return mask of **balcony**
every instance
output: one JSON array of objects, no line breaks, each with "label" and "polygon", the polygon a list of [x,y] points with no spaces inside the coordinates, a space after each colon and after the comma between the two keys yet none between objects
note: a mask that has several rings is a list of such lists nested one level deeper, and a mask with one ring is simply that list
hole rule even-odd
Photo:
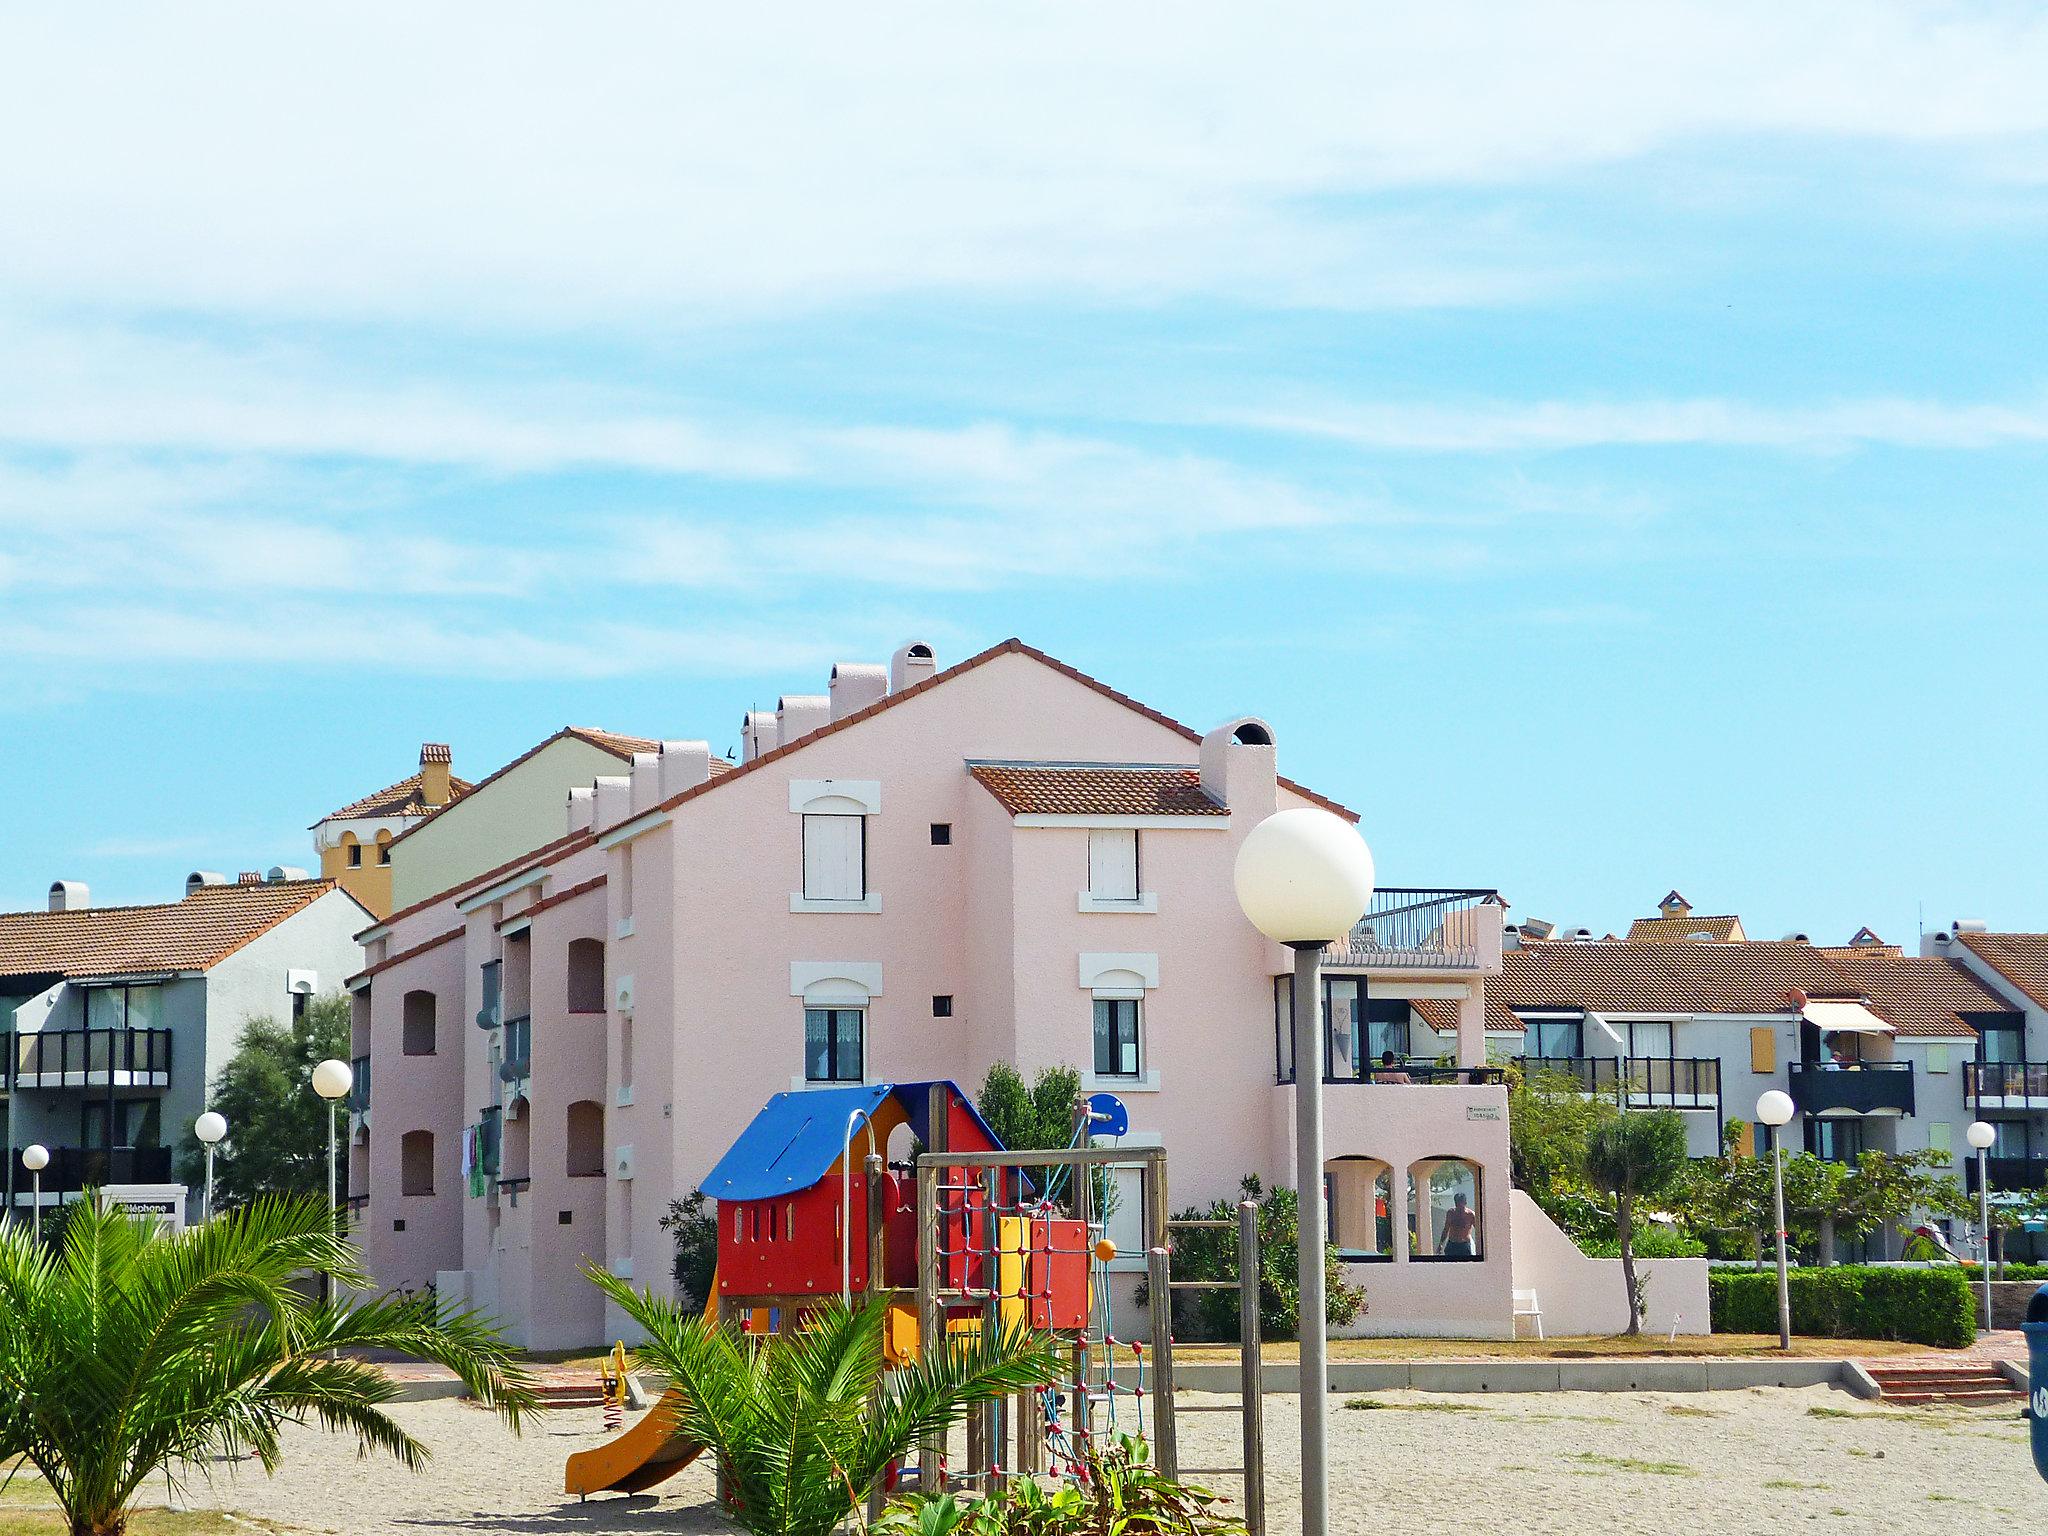
[{"label": "balcony", "polygon": [[[67,1194],[110,1185],[175,1183],[172,1171],[172,1149],[163,1147],[92,1149],[69,1146],[50,1147],[51,1161],[41,1174],[41,1187],[45,1196]],[[15,1174],[15,1199],[26,1200],[33,1187],[31,1176],[17,1167]]]},{"label": "balcony", "polygon": [[1795,1106],[1803,1115],[1911,1115],[1915,1113],[1915,1082],[1912,1062],[1867,1062],[1855,1067],[1839,1067],[1810,1063],[1792,1063],[1789,1067],[1789,1087]]},{"label": "balcony", "polygon": [[508,1083],[521,1081],[530,1075],[531,1042],[531,1019],[529,1015],[521,1015],[504,1021],[503,1052],[498,1071],[501,1080]]},{"label": "balcony", "polygon": [[1964,1064],[1964,1097],[1975,1110],[2025,1110],[2048,1109],[2048,1062],[1976,1062]]},{"label": "balcony", "polygon": [[1515,1057],[1515,1064],[1527,1075],[1546,1073],[1575,1079],[1582,1094],[1613,1099],[1629,1107],[1713,1111],[1720,1108],[1720,1061],[1716,1058],[1618,1057],[1525,1057]]},{"label": "balcony", "polygon": [[[2005,1156],[1992,1155],[1986,1161],[1991,1190],[1995,1193],[2040,1191],[2048,1181],[2048,1154],[2030,1156],[2015,1155]],[[1978,1191],[1978,1159],[1973,1153],[1959,1152],[1955,1155],[1964,1165],[1967,1189],[1972,1195]]]},{"label": "balcony", "polygon": [[[1390,1068],[1375,1063],[1367,1070],[1339,1075],[1326,1074],[1323,1080],[1328,1085],[1358,1084],[1388,1086],[1466,1084],[1500,1084],[1504,1078],[1503,1069],[1493,1066],[1461,1067],[1445,1064],[1431,1059],[1403,1059]],[[1290,1064],[1277,1081],[1283,1085],[1292,1084],[1296,1079]]]},{"label": "balcony", "polygon": [[4,1065],[12,1087],[18,1090],[106,1087],[123,1088],[164,1088],[170,1086],[171,1032],[166,1029],[84,1029],[12,1034]]},{"label": "balcony", "polygon": [[1388,887],[1376,891],[1366,914],[1345,938],[1330,945],[1323,955],[1326,965],[1381,970],[1479,970],[1498,956],[1499,910],[1497,892],[1479,889],[1457,890]]}]

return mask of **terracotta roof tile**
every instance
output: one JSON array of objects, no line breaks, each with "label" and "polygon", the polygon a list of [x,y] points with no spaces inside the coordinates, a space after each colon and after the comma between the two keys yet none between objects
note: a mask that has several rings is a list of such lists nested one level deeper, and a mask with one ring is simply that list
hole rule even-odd
[{"label": "terracotta roof tile", "polygon": [[[416,774],[331,812],[321,820],[392,816],[423,817],[440,807],[428,805],[424,800],[423,773]],[[470,782],[450,775],[450,804],[475,788]]]},{"label": "terracotta roof tile", "polygon": [[1739,917],[1734,915],[1688,916],[1662,916],[1635,919],[1632,923],[1626,940],[1633,943],[1653,942],[1695,941],[1693,935],[1705,933],[1717,942],[1724,943],[1741,940],[1744,936]]},{"label": "terracotta roof tile", "polygon": [[970,774],[1011,814],[1051,815],[1227,817],[1229,811],[1202,790],[1198,768],[1164,765],[992,762],[969,763]]},{"label": "terracotta roof tile", "polygon": [[2002,975],[2037,1005],[2048,1008],[2048,934],[1966,932],[1957,936],[1960,942]]},{"label": "terracotta roof tile", "polygon": [[1961,963],[1940,957],[1923,958],[1872,954],[1865,950],[1853,956],[1837,955],[1834,962],[1868,995],[1875,1010],[1896,1028],[1901,1036],[1953,1037],[1975,1040],[1977,1032],[1962,1014],[2011,1011],[2012,1004],[1977,979]]},{"label": "terracotta roof tile", "polygon": [[331,881],[308,881],[201,886],[180,902],[159,905],[91,908],[65,912],[25,912],[0,914],[0,975],[92,976],[205,970],[336,887]]},{"label": "terracotta roof tile", "polygon": [[419,760],[423,763],[430,762],[447,763],[452,761],[452,754],[450,746],[444,743],[422,743]]}]

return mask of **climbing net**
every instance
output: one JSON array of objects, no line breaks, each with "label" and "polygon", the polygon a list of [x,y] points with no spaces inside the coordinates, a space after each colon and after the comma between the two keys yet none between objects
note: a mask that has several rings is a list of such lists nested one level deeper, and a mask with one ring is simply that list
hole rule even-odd
[{"label": "climbing net", "polygon": [[[1114,1213],[1116,1185],[1105,1176],[1109,1168],[1137,1168],[1144,1182],[1140,1217],[1164,1212],[1164,1152],[1087,1146],[1089,1126],[1082,1123],[1068,1148],[1053,1151],[926,1155],[919,1163],[919,1219],[922,1223],[920,1305],[927,1322],[948,1328],[1005,1327],[1021,1322],[1052,1332],[1065,1344],[1071,1372],[1015,1405],[987,1405],[969,1425],[967,1469],[941,1475],[987,1487],[1004,1477],[1051,1474],[1084,1482],[1088,1478],[1089,1452],[1099,1437],[1148,1432],[1147,1396],[1154,1426],[1171,1419],[1171,1397],[1157,1391],[1145,1341],[1116,1336],[1111,1263],[1119,1256],[1106,1231],[1106,1217]],[[1163,1248],[1163,1231],[1150,1234],[1150,1246]],[[1154,1310],[1161,1330],[1166,1309],[1162,1300]],[[927,1445],[920,1459],[940,1450]]]}]

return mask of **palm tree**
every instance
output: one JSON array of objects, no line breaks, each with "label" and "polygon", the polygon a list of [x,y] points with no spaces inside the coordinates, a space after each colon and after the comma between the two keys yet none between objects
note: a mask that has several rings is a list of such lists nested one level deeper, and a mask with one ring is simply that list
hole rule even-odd
[{"label": "palm tree", "polygon": [[46,1480],[74,1536],[121,1536],[141,1484],[160,1471],[173,1482],[217,1457],[255,1455],[268,1473],[280,1463],[282,1427],[308,1421],[357,1436],[364,1450],[383,1451],[416,1470],[429,1453],[382,1411],[398,1389],[377,1367],[334,1351],[375,1348],[428,1358],[454,1371],[476,1399],[498,1410],[515,1430],[535,1401],[530,1377],[492,1330],[471,1314],[440,1316],[432,1297],[311,1300],[306,1279],[326,1276],[337,1299],[370,1283],[323,1201],[300,1197],[263,1199],[178,1235],[155,1236],[118,1208],[103,1209],[89,1196],[70,1207],[60,1250],[49,1251],[20,1222],[0,1226],[0,1465],[24,1459]]},{"label": "palm tree", "polygon": [[968,1405],[1049,1383],[1058,1371],[1057,1345],[1051,1335],[1020,1329],[988,1334],[951,1335],[910,1364],[885,1372],[883,1344],[887,1299],[876,1297],[856,1306],[834,1299],[823,1301],[794,1328],[755,1341],[672,1302],[644,1294],[605,1272],[591,1270],[591,1278],[648,1336],[636,1354],[667,1375],[682,1399],[674,1430],[710,1448],[729,1489],[732,1519],[756,1536],[827,1536],[894,1461],[925,1437],[942,1435]]}]

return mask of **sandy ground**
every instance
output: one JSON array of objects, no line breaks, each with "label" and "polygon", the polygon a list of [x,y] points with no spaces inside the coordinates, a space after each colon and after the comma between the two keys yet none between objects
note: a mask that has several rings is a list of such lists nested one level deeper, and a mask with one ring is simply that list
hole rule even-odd
[{"label": "sandy ground", "polygon": [[[1782,1533],[1806,1523],[1853,1533],[1985,1527],[1987,1516],[2013,1529],[2048,1529],[2048,1488],[2033,1471],[2017,1410],[1885,1410],[1825,1388],[1705,1394],[1536,1394],[1477,1397],[1395,1392],[1371,1395],[1374,1411],[1332,1400],[1333,1526],[1341,1534],[1396,1529],[1476,1529],[1502,1533]],[[189,1489],[191,1504],[213,1504],[301,1530],[336,1533],[718,1531],[708,1470],[696,1466],[652,1495],[578,1502],[559,1493],[563,1457],[604,1438],[598,1410],[562,1411],[515,1440],[486,1413],[453,1400],[399,1406],[404,1423],[436,1452],[429,1470],[415,1478],[381,1461],[358,1461],[350,1442],[304,1430],[291,1433],[285,1467],[271,1480],[253,1466],[221,1469],[212,1486]],[[1296,1414],[1291,1397],[1268,1397],[1270,1529],[1297,1529]],[[1231,1413],[1181,1415],[1182,1462],[1188,1468],[1237,1464],[1239,1420]],[[1196,1477],[1234,1498],[1242,1491],[1235,1476]]]}]

